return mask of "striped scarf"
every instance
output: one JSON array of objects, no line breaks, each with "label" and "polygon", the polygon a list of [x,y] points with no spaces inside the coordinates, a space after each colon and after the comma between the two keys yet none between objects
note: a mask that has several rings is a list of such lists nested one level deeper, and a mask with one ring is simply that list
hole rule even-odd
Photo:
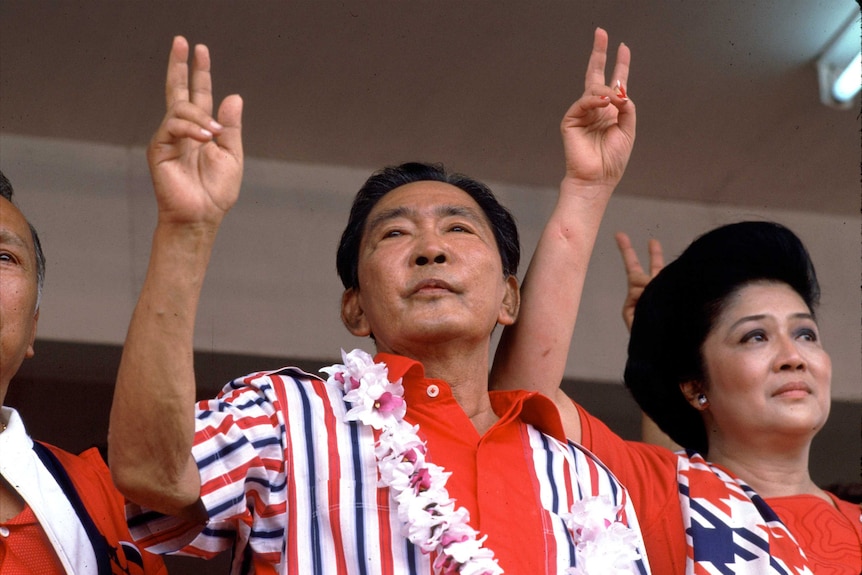
[{"label": "striped scarf", "polygon": [[793,536],[766,502],[751,488],[718,467],[707,462],[697,453],[691,451],[678,453],[677,478],[687,544],[686,575],[813,575],[805,555]]}]

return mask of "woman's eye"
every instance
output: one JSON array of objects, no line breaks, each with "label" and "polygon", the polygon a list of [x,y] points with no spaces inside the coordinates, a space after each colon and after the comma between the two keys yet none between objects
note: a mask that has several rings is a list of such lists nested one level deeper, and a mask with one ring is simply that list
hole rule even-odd
[{"label": "woman's eye", "polygon": [[4,252],[0,252],[0,261],[5,262],[12,262],[15,260],[14,259],[11,254]]},{"label": "woman's eye", "polygon": [[384,237],[383,235],[384,238],[397,237],[403,235],[403,232],[400,230],[388,230],[390,231],[385,232]]},{"label": "woman's eye", "polygon": [[815,342],[819,339],[815,330],[808,328],[804,328],[806,329],[801,329],[798,333],[798,337],[807,341]]},{"label": "woman's eye", "polygon": [[754,330],[756,331],[749,332],[744,335],[741,341],[744,343],[751,342],[761,342],[766,341],[766,336],[764,332],[760,330]]}]

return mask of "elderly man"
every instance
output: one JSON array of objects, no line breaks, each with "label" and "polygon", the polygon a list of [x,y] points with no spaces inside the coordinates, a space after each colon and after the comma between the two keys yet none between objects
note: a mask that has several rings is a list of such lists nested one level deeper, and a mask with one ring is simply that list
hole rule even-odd
[{"label": "elderly man", "polygon": [[46,261],[36,231],[12,202],[13,190],[9,181],[0,171],[0,565],[4,574],[30,573],[49,574],[116,574],[165,573],[164,565],[159,557],[140,552],[131,540],[125,520],[123,498],[112,485],[109,471],[96,448],[75,456],[52,445],[35,442],[28,436],[21,418],[15,410],[3,404],[10,382],[25,359],[33,356]]},{"label": "elderly man", "polygon": [[[217,230],[238,195],[242,171],[241,98],[229,95],[213,120],[209,53],[198,45],[190,68],[187,41],[175,38],[167,73],[167,114],[149,146],[149,159],[159,211],[148,272],[127,336],[112,411],[109,443],[114,477],[124,494],[142,506],[129,508],[133,535],[148,548],[161,552],[181,551],[207,557],[233,546],[233,573],[587,573],[615,567],[615,573],[648,573],[639,530],[624,490],[593,455],[567,440],[554,403],[537,393],[488,391],[490,338],[495,325],[511,325],[518,315],[518,238],[513,219],[483,184],[427,164],[404,164],[374,173],[357,194],[338,252],[338,269],[343,283],[342,320],[352,335],[373,337],[376,358],[357,351],[344,355],[343,363],[324,369],[326,381],[290,368],[247,375],[231,382],[215,400],[201,402],[192,410],[195,386],[192,346],[196,306]],[[584,93],[562,120],[567,164],[556,211],[584,223],[579,229],[556,230],[553,238],[582,256],[585,269],[605,206],[627,162],[634,137],[634,105],[624,96],[630,53],[621,46],[610,88],[604,78],[608,36],[597,30]]]}]

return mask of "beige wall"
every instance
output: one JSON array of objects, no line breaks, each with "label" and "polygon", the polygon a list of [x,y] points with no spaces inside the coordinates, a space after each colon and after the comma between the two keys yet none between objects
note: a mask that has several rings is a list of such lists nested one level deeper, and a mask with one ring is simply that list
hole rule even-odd
[{"label": "beige wall", "polygon": [[[352,195],[371,171],[249,159],[240,200],[226,221],[217,244],[199,312],[196,345],[200,350],[313,358],[336,357],[340,347],[372,346],[349,336],[340,323],[338,311],[341,289],[335,273],[334,252]],[[17,190],[19,204],[40,231],[48,260],[47,284],[39,327],[41,339],[121,344],[145,269],[155,212],[143,150],[1,134],[0,165]],[[823,288],[821,323],[824,339],[834,361],[833,397],[862,402],[862,335],[860,219],[769,210],[759,211],[720,205],[699,205],[639,199],[619,195],[611,202],[592,262],[567,372],[568,378],[619,382],[625,357],[626,334],[618,313],[625,289],[624,278],[612,236],[615,230],[627,230],[641,247],[651,235],[661,239],[669,256],[677,254],[694,236],[720,224],[745,218],[778,220],[795,230],[810,248]],[[489,182],[517,217],[522,232],[524,267],[557,192],[552,189],[530,189]]]}]

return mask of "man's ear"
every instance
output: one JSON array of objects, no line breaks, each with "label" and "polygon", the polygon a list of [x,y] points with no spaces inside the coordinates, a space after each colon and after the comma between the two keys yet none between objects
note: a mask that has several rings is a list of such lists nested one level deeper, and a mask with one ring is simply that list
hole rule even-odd
[{"label": "man's ear", "polygon": [[357,288],[347,288],[342,295],[341,310],[341,318],[343,323],[351,334],[358,337],[366,337],[372,334],[359,299],[359,292]]},{"label": "man's ear", "polygon": [[510,275],[505,280],[505,291],[498,317],[498,324],[506,326],[511,325],[516,321],[519,312],[520,304],[520,292],[518,280],[514,275]]},{"label": "man's ear", "polygon": [[701,382],[694,380],[690,380],[679,384],[680,389],[689,404],[697,410],[702,412],[705,408],[705,404],[699,401],[699,397],[704,393],[704,387]]},{"label": "man's ear", "polygon": [[36,336],[39,316],[39,310],[37,310],[34,316],[30,337],[28,347],[25,356],[26,358],[30,358],[35,355],[34,344]]}]

